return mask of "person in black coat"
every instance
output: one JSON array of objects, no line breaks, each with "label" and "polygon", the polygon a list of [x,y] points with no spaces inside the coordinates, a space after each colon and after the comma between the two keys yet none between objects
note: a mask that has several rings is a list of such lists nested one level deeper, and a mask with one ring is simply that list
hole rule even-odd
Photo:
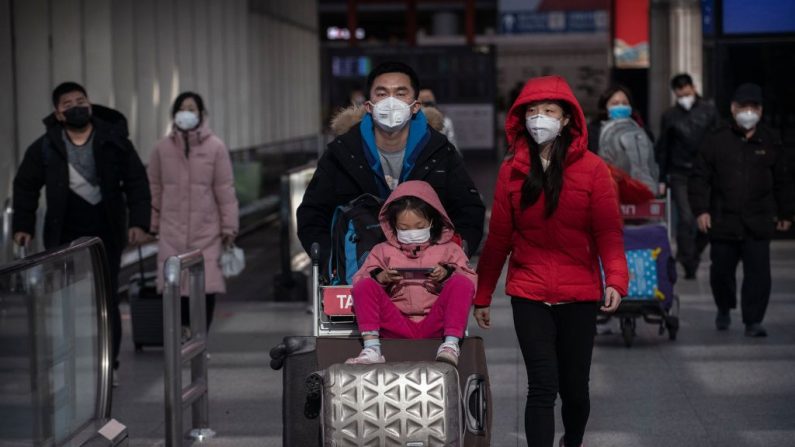
[{"label": "person in black coat", "polygon": [[41,188],[46,185],[46,212],[43,237],[44,247],[49,249],[85,236],[95,236],[101,239],[106,251],[112,287],[109,308],[113,333],[113,359],[115,368],[121,339],[121,326],[117,294],[121,254],[127,243],[136,244],[145,241],[150,222],[151,200],[146,171],[128,136],[126,120],[122,114],[109,108],[91,104],[84,88],[77,83],[65,82],[55,88],[51,97],[55,111],[44,119],[46,132],[27,149],[15,177],[13,187],[13,228],[15,242],[19,245],[27,245],[35,233],[36,212]]},{"label": "person in black coat", "polygon": [[470,253],[476,251],[482,238],[485,208],[480,195],[469,175],[457,150],[444,136],[428,124],[432,110],[422,111],[417,98],[419,84],[416,73],[407,65],[396,62],[386,62],[376,67],[368,76],[367,89],[369,99],[364,106],[347,110],[337,117],[333,125],[338,133],[318,162],[317,168],[297,211],[298,237],[307,253],[314,242],[320,243],[322,266],[330,255],[332,215],[336,207],[366,193],[385,199],[396,185],[408,180],[422,180],[428,182],[438,194],[454,225]]},{"label": "person in black coat", "polygon": [[701,254],[707,245],[709,239],[697,231],[695,217],[688,199],[688,181],[693,168],[693,164],[704,136],[719,123],[718,113],[713,103],[701,97],[695,89],[692,78],[687,74],[678,74],[671,79],[671,88],[677,98],[676,103],[664,113],[661,119],[660,136],[655,146],[655,152],[659,168],[660,181],[659,194],[664,194],[667,187],[671,189],[671,194],[675,211],[677,215],[676,237],[677,243],[677,260],[683,265],[686,279],[694,279],[700,263]]},{"label": "person in black coat", "polygon": [[759,122],[762,114],[762,90],[756,84],[743,84],[736,91],[731,106],[733,122],[716,129],[705,138],[695,164],[689,186],[690,201],[700,231],[710,236],[711,256],[710,282],[717,309],[716,326],[718,330],[727,330],[731,324],[730,310],[736,307],[736,280],[735,273],[738,262],[742,260],[744,277],[741,292],[742,318],[746,328],[745,335],[758,337],[768,335],[762,324],[771,293],[770,242],[776,231],[788,231],[795,213],[795,188],[778,135]]}]

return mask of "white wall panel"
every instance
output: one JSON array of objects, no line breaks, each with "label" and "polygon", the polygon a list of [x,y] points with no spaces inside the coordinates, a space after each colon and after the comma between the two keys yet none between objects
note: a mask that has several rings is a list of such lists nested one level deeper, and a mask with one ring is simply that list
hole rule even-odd
[{"label": "white wall panel", "polygon": [[205,98],[212,128],[233,149],[249,147],[305,136],[319,131],[320,69],[317,27],[317,2],[313,0],[291,0],[289,7],[277,0],[262,0],[253,11],[248,0],[0,0],[0,87],[16,90],[17,106],[11,100],[0,103],[0,139],[15,142],[14,149],[0,156],[0,171],[19,161],[19,154],[44,131],[40,119],[51,112],[50,93],[57,82],[72,80],[84,83],[93,102],[113,106],[127,117],[132,139],[145,162],[154,143],[169,129],[171,104],[178,93],[192,89]]},{"label": "white wall panel", "polygon": [[[51,80],[49,38],[49,9],[47,0],[16,0],[14,4],[14,22],[16,53],[15,78],[25,82],[17,82],[17,127],[20,155],[36,139],[43,134],[44,130],[41,119],[52,111],[50,96],[52,87]],[[26,51],[19,51],[22,47]]]},{"label": "white wall panel", "polygon": [[84,52],[83,63],[84,82],[93,102],[114,107],[114,91],[113,72],[112,67],[117,61],[112,52],[112,40],[113,42],[111,3],[106,0],[83,0],[82,6],[83,20],[83,48]]},{"label": "white wall panel", "polygon": [[134,16],[133,3],[127,0],[114,0],[111,5],[112,45],[113,59],[111,72],[113,79],[113,106],[127,117],[131,138],[137,149],[140,149],[137,138],[138,132],[138,103],[136,89],[135,39],[134,28]]},{"label": "white wall panel", "polygon": [[155,143],[159,139],[158,128],[158,121],[159,85],[157,77],[156,28],[155,0],[135,0],[134,5],[135,64],[137,101],[138,129],[136,141],[138,150],[142,157],[148,159],[148,155]]},{"label": "white wall panel", "polygon": [[238,110],[237,121],[237,132],[240,138],[240,147],[252,147],[255,143],[251,126],[251,116],[253,102],[251,95],[250,68],[249,54],[248,47],[254,43],[248,39],[248,4],[247,0],[237,0],[236,17],[237,45],[235,49],[237,53],[238,69],[238,87],[234,90],[237,95]]},{"label": "white wall panel", "polygon": [[[194,91],[198,90],[196,83],[196,67],[194,54],[196,35],[201,32],[203,35],[205,30],[197,30],[194,21],[196,2],[192,0],[176,0],[175,11],[176,57],[176,68],[179,75],[179,92],[188,91]],[[204,92],[197,92],[201,95]]]},{"label": "white wall panel", "polygon": [[192,90],[202,96],[205,100],[205,105],[209,111],[210,125],[215,129],[215,104],[211,101],[214,99],[211,94],[211,67],[210,63],[211,57],[210,52],[211,42],[209,12],[209,0],[196,0],[192,2],[193,8],[193,28],[192,32],[194,64],[193,70],[194,82]]},{"label": "white wall panel", "polygon": [[223,51],[223,59],[222,63],[224,84],[222,88],[224,93],[224,115],[226,126],[226,137],[225,141],[229,147],[242,147],[238,125],[240,108],[239,100],[240,80],[240,73],[237,54],[238,39],[237,24],[237,10],[240,5],[239,1],[233,0],[223,2],[224,6],[222,19],[224,32]]},{"label": "white wall panel", "polygon": [[83,25],[80,0],[59,0],[50,2],[51,10],[49,25],[52,36],[52,81],[54,85],[67,81],[71,81],[84,84],[83,65],[83,50],[82,45]]},{"label": "white wall panel", "polygon": [[4,141],[4,149],[0,151],[0,204],[11,194],[11,185],[17,164],[16,137],[16,119],[15,106],[12,95],[14,91],[13,52],[12,32],[11,28],[12,20],[10,13],[11,9],[11,0],[0,0],[0,89],[6,93],[6,100],[0,102],[0,141]]},{"label": "white wall panel", "polygon": [[180,89],[180,76],[177,64],[176,49],[177,39],[175,26],[176,22],[173,0],[158,0],[155,5],[156,29],[156,46],[152,48],[156,55],[156,61],[157,67],[156,74],[158,89],[154,104],[157,114],[157,137],[162,138],[170,130],[171,116],[171,106]]}]

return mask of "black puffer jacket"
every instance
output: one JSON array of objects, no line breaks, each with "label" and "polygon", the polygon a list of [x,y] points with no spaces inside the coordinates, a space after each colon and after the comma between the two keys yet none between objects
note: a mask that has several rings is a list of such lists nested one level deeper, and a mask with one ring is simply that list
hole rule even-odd
[{"label": "black puffer jacket", "polygon": [[659,166],[660,182],[667,182],[668,173],[677,172],[689,173],[693,166],[698,150],[705,135],[719,124],[719,116],[713,103],[699,97],[689,112],[678,104],[668,109],[663,115],[661,120],[660,137],[655,147],[656,160]]},{"label": "black puffer jacket", "polygon": [[[346,203],[364,193],[381,196],[380,190],[376,183],[375,176],[366,159],[359,124],[363,111],[350,111],[346,119],[350,120],[344,127],[351,129],[332,140],[318,162],[317,168],[297,212],[298,236],[304,248],[308,253],[313,242],[319,242],[321,249],[321,260],[328,259],[330,248],[330,232],[332,215],[336,207]],[[429,138],[420,151],[413,169],[405,180],[422,180],[427,182],[435,189],[456,229],[466,243],[470,252],[477,250],[482,237],[485,214],[485,208],[480,195],[464,166],[463,161],[456,148],[448,142],[447,138],[432,127],[428,127]]]},{"label": "black puffer jacket", "polygon": [[[94,127],[93,150],[103,207],[107,220],[113,226],[112,230],[119,248],[126,246],[126,229],[133,226],[148,230],[151,212],[151,197],[145,168],[129,139],[126,120],[120,112],[98,105],[92,105],[92,123]],[[13,231],[35,234],[35,221],[41,187],[46,185],[46,198],[47,208],[44,227],[44,244],[47,249],[60,244],[69,191],[68,157],[62,135],[63,127],[52,114],[43,119],[47,132],[28,148],[14,180],[13,191]]]},{"label": "black puffer jacket", "polygon": [[792,220],[795,213],[795,189],[781,141],[774,132],[760,124],[752,137],[746,140],[742,131],[735,126],[726,124],[706,136],[702,145],[689,182],[689,197],[692,210],[695,216],[705,213],[711,213],[710,237],[714,239],[742,239],[748,236],[759,239],[769,239],[774,235],[776,220]]}]

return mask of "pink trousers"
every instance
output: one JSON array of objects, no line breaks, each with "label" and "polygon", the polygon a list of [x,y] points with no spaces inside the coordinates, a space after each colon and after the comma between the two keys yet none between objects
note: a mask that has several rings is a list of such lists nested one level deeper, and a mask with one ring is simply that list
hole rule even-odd
[{"label": "pink trousers", "polygon": [[352,290],[355,312],[360,332],[379,331],[381,338],[402,338],[407,339],[436,338],[447,336],[463,337],[467,324],[470,308],[475,292],[473,283],[466,277],[454,274],[443,285],[441,293],[424,319],[417,322],[413,321],[396,307],[383,287],[375,279],[367,278],[357,283]]}]

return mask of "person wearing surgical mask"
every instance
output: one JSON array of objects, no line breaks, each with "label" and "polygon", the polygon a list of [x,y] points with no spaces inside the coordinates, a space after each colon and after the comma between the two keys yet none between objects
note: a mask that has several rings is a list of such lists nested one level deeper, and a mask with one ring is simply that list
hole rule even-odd
[{"label": "person wearing surgical mask", "polygon": [[401,183],[385,202],[379,214],[379,221],[387,240],[374,246],[363,264],[353,278],[352,296],[356,307],[357,324],[362,335],[364,347],[358,356],[346,360],[350,364],[369,364],[386,362],[380,346],[380,338],[436,338],[442,340],[434,359],[456,365],[460,354],[459,343],[465,332],[477,278],[462,248],[454,240],[454,227],[438,196],[427,182],[411,180]]},{"label": "person wearing surgical mask", "polygon": [[565,79],[556,75],[529,79],[508,114],[505,127],[509,155],[501,165],[496,183],[488,236],[477,266],[478,282],[474,303],[474,317],[481,328],[488,329],[494,324],[490,317],[490,306],[506,260],[510,257],[505,287],[513,312],[513,325],[527,369],[528,390],[524,416],[525,435],[529,446],[552,446],[555,441],[555,400],[561,396],[564,433],[559,445],[581,446],[590,410],[588,383],[598,310],[614,312],[627,292],[629,275],[624,250],[622,225],[617,194],[607,165],[601,158],[588,150],[586,123],[581,107]]},{"label": "person wearing surgical mask", "polygon": [[713,103],[703,98],[698,94],[691,76],[685,73],[674,76],[671,80],[671,89],[676,98],[674,104],[661,117],[660,137],[655,146],[655,150],[659,171],[659,194],[663,194],[670,188],[677,224],[675,230],[677,245],[676,259],[683,266],[685,279],[695,279],[701,259],[701,254],[706,247],[709,239],[697,231],[696,220],[688,199],[688,184],[698,150],[705,135],[719,124],[719,116]]},{"label": "person wearing surgical mask", "polygon": [[146,240],[149,227],[151,202],[145,169],[129,137],[126,118],[120,112],[91,102],[85,88],[76,82],[63,82],[52,91],[53,112],[44,118],[45,133],[27,149],[14,179],[13,192],[13,224],[14,240],[17,245],[28,246],[36,234],[37,211],[41,187],[46,188],[46,212],[41,236],[44,249],[53,249],[83,237],[95,237],[102,239],[110,280],[106,303],[111,334],[110,361],[113,367],[112,384],[118,386],[119,353],[122,336],[121,314],[119,308],[118,283],[122,254],[128,245],[138,245]]},{"label": "person wearing surgical mask", "polygon": [[751,337],[766,337],[768,332],[762,325],[771,293],[770,242],[777,232],[789,231],[795,212],[795,186],[779,135],[761,121],[763,114],[763,98],[761,86],[749,83],[738,86],[731,103],[732,121],[721,126],[706,137],[699,151],[689,186],[690,203],[697,220],[699,231],[710,239],[711,251],[710,283],[717,310],[715,321],[716,330],[729,331],[732,321],[731,313],[737,306],[737,288],[736,270],[739,262],[743,263],[743,276],[740,296],[741,320],[745,328],[744,335]]},{"label": "person wearing surgical mask", "polygon": [[[600,97],[597,103],[599,114],[588,126],[588,139],[589,149],[598,155],[615,168],[617,168],[639,182],[648,189],[647,197],[652,197],[657,193],[659,175],[650,131],[643,126],[643,120],[632,105],[632,96],[628,88],[620,85],[615,85],[608,88]],[[624,198],[628,197],[626,193],[620,193]]]},{"label": "person wearing surgical mask", "polygon": [[331,225],[334,209],[364,194],[368,194],[384,200],[403,182],[414,180],[426,181],[435,190],[448,213],[457,233],[469,250],[477,250],[482,238],[485,208],[479,192],[466,169],[457,150],[439,130],[442,126],[443,116],[434,109],[423,110],[418,97],[420,86],[418,76],[411,67],[401,62],[388,61],[375,66],[368,76],[365,90],[367,97],[363,107],[352,106],[342,110],[332,119],[330,127],[335,135],[317,163],[317,167],[297,211],[297,232],[302,245],[308,254],[314,242],[320,245],[321,265],[327,265],[331,250]]},{"label": "person wearing surgical mask", "polygon": [[[169,134],[159,141],[150,155],[148,173],[152,194],[152,213],[151,226],[152,232],[158,235],[158,253],[157,286],[160,292],[164,286],[163,266],[167,258],[195,249],[200,249],[204,258],[204,268],[207,324],[208,329],[212,321],[216,295],[226,291],[226,285],[219,263],[224,248],[232,245],[238,232],[239,212],[229,151],[224,143],[211,129],[202,97],[195,92],[184,92],[177,96],[172,106],[171,114],[173,122]],[[188,336],[189,317],[188,288],[183,286],[181,293],[183,297],[182,314],[183,335]]]}]

